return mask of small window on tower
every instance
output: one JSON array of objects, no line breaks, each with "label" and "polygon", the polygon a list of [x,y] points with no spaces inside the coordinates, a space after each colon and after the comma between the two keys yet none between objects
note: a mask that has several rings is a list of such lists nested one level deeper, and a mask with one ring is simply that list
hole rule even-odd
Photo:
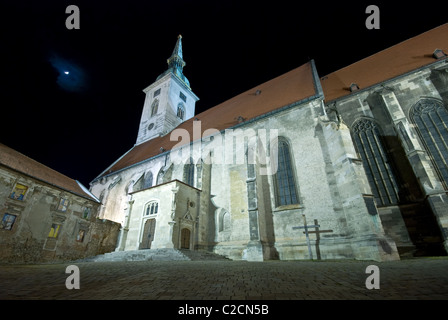
[{"label": "small window on tower", "polygon": [[160,87],[159,89],[157,89],[154,93],[153,97],[155,97],[159,95],[161,91]]},{"label": "small window on tower", "polygon": [[158,110],[159,100],[158,99],[154,100],[154,101],[151,106],[151,117],[155,116],[158,112]]},{"label": "small window on tower", "polygon": [[177,117],[181,119],[182,120],[184,120],[185,112],[185,111],[184,107],[182,103],[179,103],[177,110]]},{"label": "small window on tower", "polygon": [[185,103],[187,98],[181,91],[180,93],[180,97]]}]

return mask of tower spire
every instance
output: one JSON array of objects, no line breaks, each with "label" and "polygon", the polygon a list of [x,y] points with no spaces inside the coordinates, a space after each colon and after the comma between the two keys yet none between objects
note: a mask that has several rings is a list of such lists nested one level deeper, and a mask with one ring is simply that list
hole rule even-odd
[{"label": "tower spire", "polygon": [[182,67],[186,64],[185,63],[183,60],[182,45],[182,40],[181,42],[182,37],[179,33],[178,38],[176,44],[171,56],[167,61],[169,65],[174,61],[177,60],[179,60],[184,63]]},{"label": "tower spire", "polygon": [[184,82],[187,86],[189,88],[191,87],[190,86],[189,82],[185,76],[183,74],[183,68],[186,64],[184,60],[183,61],[182,42],[182,37],[183,36],[179,35],[175,46],[173,51],[171,55],[167,60],[168,65],[168,69],[157,78],[158,79],[159,79],[164,76],[168,73],[171,72]]}]

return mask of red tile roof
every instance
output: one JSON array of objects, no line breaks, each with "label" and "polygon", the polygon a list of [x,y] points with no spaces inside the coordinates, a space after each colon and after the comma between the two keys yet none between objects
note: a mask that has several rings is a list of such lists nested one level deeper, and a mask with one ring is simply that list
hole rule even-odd
[{"label": "red tile roof", "polygon": [[94,201],[99,201],[83,189],[77,181],[66,176],[34,160],[15,150],[10,148],[5,145],[0,143],[0,167],[3,166],[33,178],[61,189]]},{"label": "red tile roof", "polygon": [[322,87],[327,102],[337,99],[350,94],[349,88],[352,83],[356,83],[361,89],[374,85],[406,73],[437,61],[432,55],[436,49],[440,49],[448,54],[448,23],[416,36],[375,54],[341,69],[321,78]]},{"label": "red tile roof", "polygon": [[[245,122],[267,113],[303,100],[312,97],[318,93],[315,88],[314,81],[319,79],[313,79],[313,63],[309,62],[304,65],[242,93],[214,107],[207,110],[184,122],[177,127],[185,129],[190,133],[190,137],[193,137],[193,122],[195,118],[201,121],[201,131],[212,128],[220,130],[232,127],[238,124],[238,117],[243,117]],[[100,176],[108,174],[140,162],[157,155],[160,153],[160,147],[169,150],[179,142],[177,141],[170,141],[170,133],[162,137],[158,137],[133,147],[131,150],[109,168]]]}]

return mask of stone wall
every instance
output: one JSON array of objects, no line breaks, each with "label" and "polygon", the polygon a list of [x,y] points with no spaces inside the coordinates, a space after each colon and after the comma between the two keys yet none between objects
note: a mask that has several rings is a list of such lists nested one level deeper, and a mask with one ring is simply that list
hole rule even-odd
[{"label": "stone wall", "polygon": [[[439,237],[439,242],[444,242],[447,249],[447,236],[443,234],[448,227],[448,203],[445,190],[437,175],[431,155],[425,148],[422,140],[411,118],[412,108],[421,101],[428,100],[443,104],[446,108],[448,104],[447,96],[448,88],[448,69],[444,60],[431,65],[368,88],[363,88],[349,95],[334,101],[327,101],[327,111],[330,117],[336,121],[341,119],[350,129],[360,119],[372,119],[380,127],[382,134],[382,142],[395,175],[399,190],[399,203],[380,208],[380,214],[386,234],[395,240],[400,251],[407,253],[415,249],[415,238],[422,237],[421,233],[430,229],[434,230],[427,238]],[[434,225],[425,225],[419,230],[418,224],[425,221],[431,224],[434,219]],[[413,214],[408,214],[409,206],[414,206]]]},{"label": "stone wall", "polygon": [[[0,261],[4,263],[28,263],[66,261],[88,257],[114,250],[120,225],[111,221],[98,219],[97,215],[100,204],[92,199],[82,197],[36,180],[5,168],[0,168],[0,218],[2,222],[0,233]],[[17,198],[12,194],[18,185],[28,187],[23,197]]]}]

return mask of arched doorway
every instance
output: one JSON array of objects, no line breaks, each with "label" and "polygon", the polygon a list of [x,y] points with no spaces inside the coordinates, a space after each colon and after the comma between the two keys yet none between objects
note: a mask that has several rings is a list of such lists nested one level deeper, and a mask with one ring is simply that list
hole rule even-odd
[{"label": "arched doorway", "polygon": [[181,231],[181,249],[190,249],[190,243],[191,233],[189,229],[185,228],[184,227]]},{"label": "arched doorway", "polygon": [[150,249],[151,247],[152,241],[154,240],[154,236],[156,223],[156,219],[147,219],[144,226],[142,240],[140,244],[140,249]]}]

